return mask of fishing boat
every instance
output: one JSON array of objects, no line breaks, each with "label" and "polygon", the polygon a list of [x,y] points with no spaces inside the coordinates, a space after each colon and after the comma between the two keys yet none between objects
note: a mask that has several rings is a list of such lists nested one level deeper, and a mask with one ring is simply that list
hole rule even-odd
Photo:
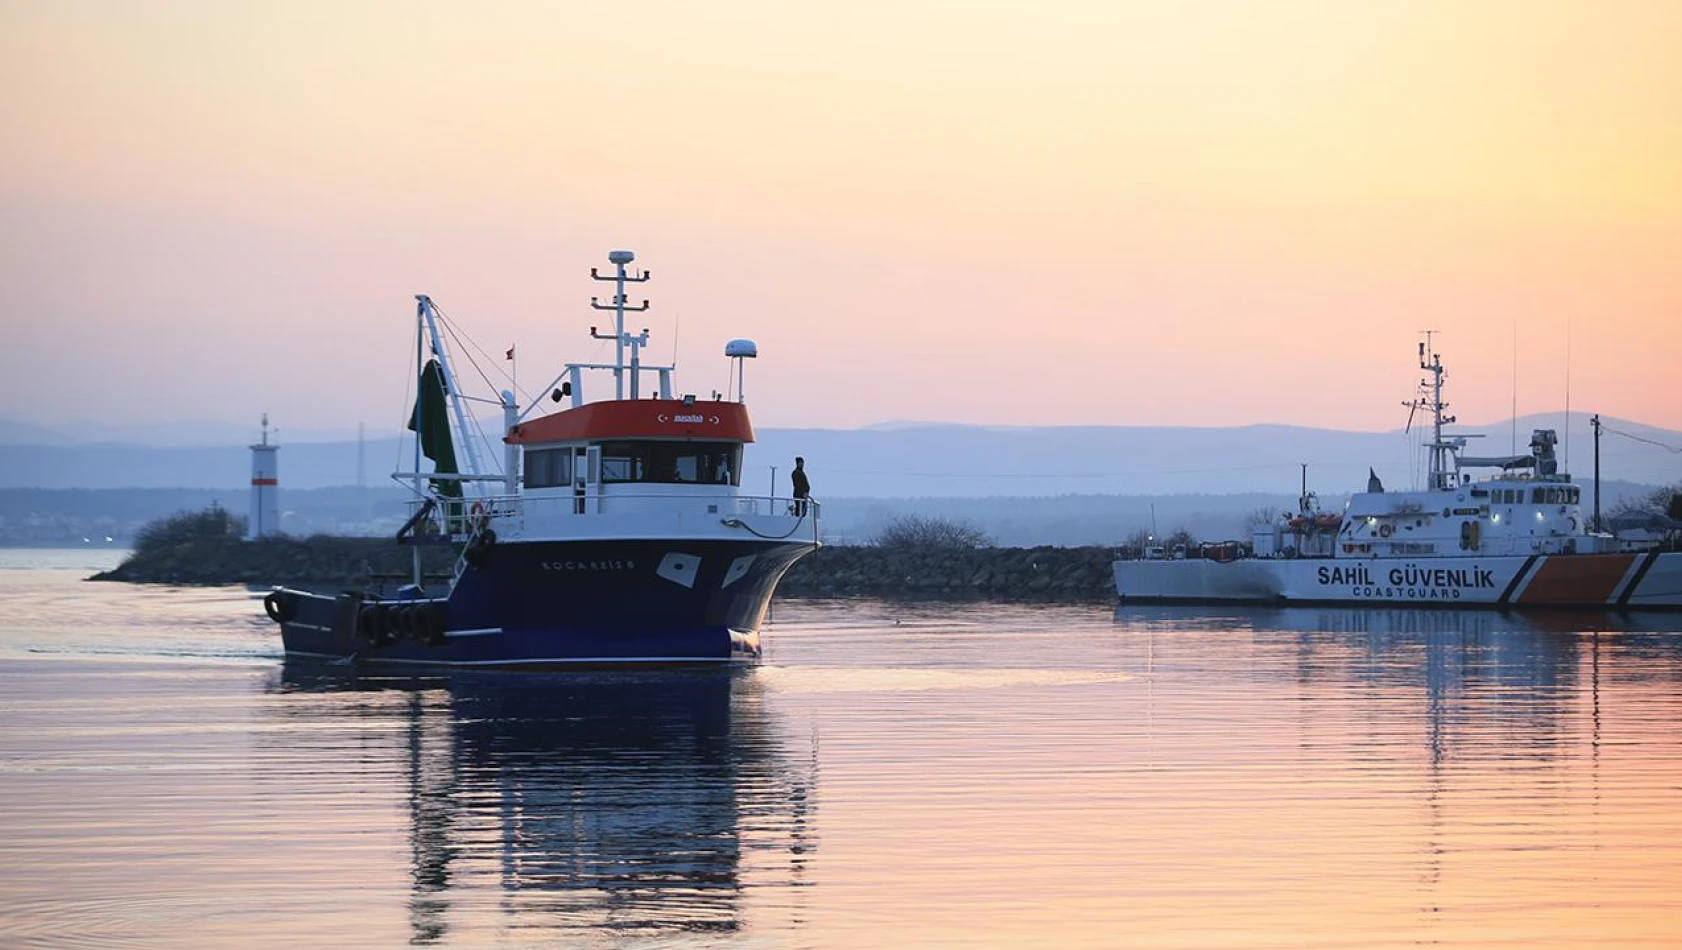
[{"label": "fishing boat", "polygon": [[1433,423],[1426,486],[1418,491],[1387,491],[1372,471],[1366,491],[1353,494],[1342,513],[1323,511],[1305,483],[1295,513],[1256,527],[1248,541],[1206,545],[1192,551],[1155,548],[1126,552],[1114,561],[1114,577],[1120,602],[1319,604],[1395,604],[1492,608],[1682,609],[1682,550],[1674,543],[1632,542],[1599,530],[1583,515],[1581,487],[1560,467],[1555,430],[1535,429],[1526,454],[1477,458],[1463,453],[1474,434],[1444,434],[1454,421],[1443,398],[1444,366],[1428,341],[1420,343],[1421,393],[1406,406],[1429,413]]},{"label": "fishing boat", "polygon": [[[615,270],[590,276],[616,285],[609,304],[592,297],[591,308],[613,312],[613,332],[589,331],[592,339],[613,342],[613,363],[570,363],[542,390],[558,410],[540,414],[541,398],[522,411],[511,388],[486,398],[465,395],[455,372],[462,333],[425,294],[417,296],[415,345],[417,393],[408,427],[413,433],[413,465],[393,476],[413,492],[411,515],[394,540],[413,547],[413,573],[390,596],[375,589],[327,592],[277,587],[263,601],[290,657],[350,659],[360,663],[492,667],[536,667],[599,663],[721,663],[757,661],[762,655],[760,633],[775,587],[795,561],[818,548],[820,504],[812,499],[750,495],[741,490],[743,446],[755,440],[743,391],[745,361],[758,356],[752,340],[734,339],[725,346],[734,394],[677,394],[672,387],[676,365],[653,365],[642,358],[651,334],[626,331],[626,314],[647,310],[648,301],[629,306],[625,286],[649,280],[649,272],[628,270],[635,253],[617,249],[607,256]],[[487,403],[500,408],[501,467],[490,472],[485,438],[471,407]],[[445,545],[455,556],[447,577],[423,577],[421,551]],[[586,376],[611,374],[612,398],[585,400]]]}]

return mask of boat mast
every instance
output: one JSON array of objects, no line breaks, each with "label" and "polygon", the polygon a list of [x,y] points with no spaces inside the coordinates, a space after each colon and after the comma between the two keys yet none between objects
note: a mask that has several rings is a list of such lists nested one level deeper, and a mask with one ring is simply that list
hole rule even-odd
[{"label": "boat mast", "polygon": [[[423,400],[421,392],[420,376],[424,362],[424,328],[421,321],[417,318],[415,380],[417,380],[415,410],[420,413]],[[412,489],[418,498],[428,497],[422,491],[421,462],[423,447],[423,439],[419,430],[415,433]],[[423,578],[423,566],[419,547],[414,545],[411,549],[411,582],[416,588],[420,588]],[[424,301],[426,297],[417,298]]]},{"label": "boat mast", "polygon": [[[484,470],[480,462],[476,441],[468,424],[467,413],[448,354],[438,330],[435,307],[429,295],[415,295],[418,302],[417,312],[432,353],[439,363],[445,394],[455,420],[457,436],[456,443],[466,451],[466,475],[475,476],[483,475]],[[422,365],[417,367],[417,374],[424,366],[424,353]]]},{"label": "boat mast", "polygon": [[645,282],[652,276],[646,269],[638,275],[627,274],[625,266],[635,260],[635,253],[629,250],[612,250],[608,256],[610,262],[616,266],[616,273],[611,276],[600,275],[595,267],[591,269],[591,278],[600,281],[614,281],[616,290],[610,305],[601,305],[597,297],[591,297],[591,308],[599,310],[612,310],[615,314],[615,331],[611,336],[599,333],[595,327],[590,328],[594,339],[613,339],[615,343],[615,361],[613,369],[615,380],[615,400],[624,400],[624,377],[627,369],[624,354],[625,346],[631,347],[630,375],[632,400],[639,398],[639,361],[640,348],[648,343],[648,332],[646,327],[639,336],[627,335],[624,329],[624,313],[629,312],[641,312],[649,309],[649,301],[645,299],[640,306],[626,306],[625,286],[627,282]]},{"label": "boat mast", "polygon": [[1420,382],[1420,396],[1402,405],[1415,410],[1429,410],[1433,420],[1433,440],[1425,445],[1430,449],[1428,490],[1447,490],[1455,487],[1450,481],[1453,476],[1451,470],[1456,442],[1444,440],[1442,429],[1446,425],[1453,424],[1457,418],[1446,414],[1448,404],[1441,398],[1445,372],[1439,356],[1430,345],[1434,331],[1423,331],[1426,339],[1419,343],[1420,368],[1431,374]]},{"label": "boat mast", "polygon": [[[1602,424],[1597,412],[1590,420],[1594,435],[1594,475],[1593,498],[1593,530],[1597,533],[1601,531],[1601,490],[1600,467],[1600,440]],[[1569,415],[1566,422],[1569,424]]]}]

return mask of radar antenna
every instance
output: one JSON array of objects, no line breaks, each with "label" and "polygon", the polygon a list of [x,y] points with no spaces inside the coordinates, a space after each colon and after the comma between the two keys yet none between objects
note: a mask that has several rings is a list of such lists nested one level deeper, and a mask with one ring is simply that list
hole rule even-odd
[{"label": "radar antenna", "polygon": [[[644,299],[640,306],[628,306],[624,284],[648,281],[652,273],[644,269],[640,274],[628,274],[625,266],[635,260],[635,253],[629,250],[612,250],[607,257],[617,270],[613,275],[602,275],[592,266],[590,274],[595,281],[615,281],[616,291],[610,304],[602,305],[597,297],[591,297],[591,308],[599,310],[612,310],[615,314],[615,329],[612,335],[598,333],[595,327],[590,328],[592,337],[598,339],[614,339],[616,344],[614,371],[616,400],[624,398],[624,377],[626,369],[630,369],[631,399],[638,398],[640,349],[648,343],[649,332],[645,327],[639,335],[626,334],[624,327],[624,313],[629,312],[641,312],[649,309],[649,301]],[[629,367],[625,363],[624,350],[627,345],[632,349]]]},{"label": "radar antenna", "polygon": [[1439,355],[1432,345],[1432,336],[1438,331],[1424,330],[1424,339],[1419,344],[1419,366],[1430,375],[1420,381],[1418,396],[1401,404],[1410,409],[1409,429],[1415,413],[1421,410],[1429,411],[1432,419],[1432,440],[1424,445],[1430,450],[1428,481],[1427,490],[1445,490],[1453,487],[1454,452],[1461,442],[1443,439],[1443,427],[1457,421],[1455,417],[1447,414],[1448,404],[1443,400],[1442,389],[1446,374]]}]

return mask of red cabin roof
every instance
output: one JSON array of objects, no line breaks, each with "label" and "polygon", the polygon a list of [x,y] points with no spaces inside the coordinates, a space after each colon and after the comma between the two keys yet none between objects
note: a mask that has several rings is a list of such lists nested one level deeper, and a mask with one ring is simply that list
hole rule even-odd
[{"label": "red cabin roof", "polygon": [[621,400],[590,403],[520,423],[503,440],[513,444],[653,438],[688,439],[753,442],[754,436],[745,405],[737,402],[702,401],[686,404],[680,400]]}]

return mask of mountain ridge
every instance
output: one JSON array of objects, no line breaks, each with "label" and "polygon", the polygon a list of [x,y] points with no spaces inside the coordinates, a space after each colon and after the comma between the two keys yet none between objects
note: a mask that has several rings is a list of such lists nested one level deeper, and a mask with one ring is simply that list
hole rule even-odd
[{"label": "mountain ridge", "polygon": [[[744,490],[783,495],[794,455],[806,457],[817,497],[1014,497],[1071,494],[1224,494],[1259,491],[1297,493],[1306,466],[1309,488],[1326,492],[1358,490],[1372,467],[1391,488],[1401,488],[1422,479],[1421,431],[1359,432],[1276,424],[1223,427],[1119,426],[982,427],[935,424],[905,428],[871,429],[769,428],[744,452]],[[0,488],[238,488],[249,485],[249,441],[242,439],[209,446],[150,446],[116,442],[0,445]],[[281,486],[305,489],[359,484],[385,484],[396,460],[413,457],[400,439],[387,437],[320,442],[279,440]],[[1602,477],[1665,486],[1682,478],[1682,434],[1609,417],[1602,445]],[[1484,427],[1484,438],[1470,443],[1468,455],[1489,455],[1513,446],[1523,453],[1532,428],[1561,428],[1561,455],[1580,482],[1592,475],[1589,414],[1572,412],[1566,429],[1564,413],[1545,413]],[[1511,446],[1501,446],[1501,434],[1510,434]]]}]

